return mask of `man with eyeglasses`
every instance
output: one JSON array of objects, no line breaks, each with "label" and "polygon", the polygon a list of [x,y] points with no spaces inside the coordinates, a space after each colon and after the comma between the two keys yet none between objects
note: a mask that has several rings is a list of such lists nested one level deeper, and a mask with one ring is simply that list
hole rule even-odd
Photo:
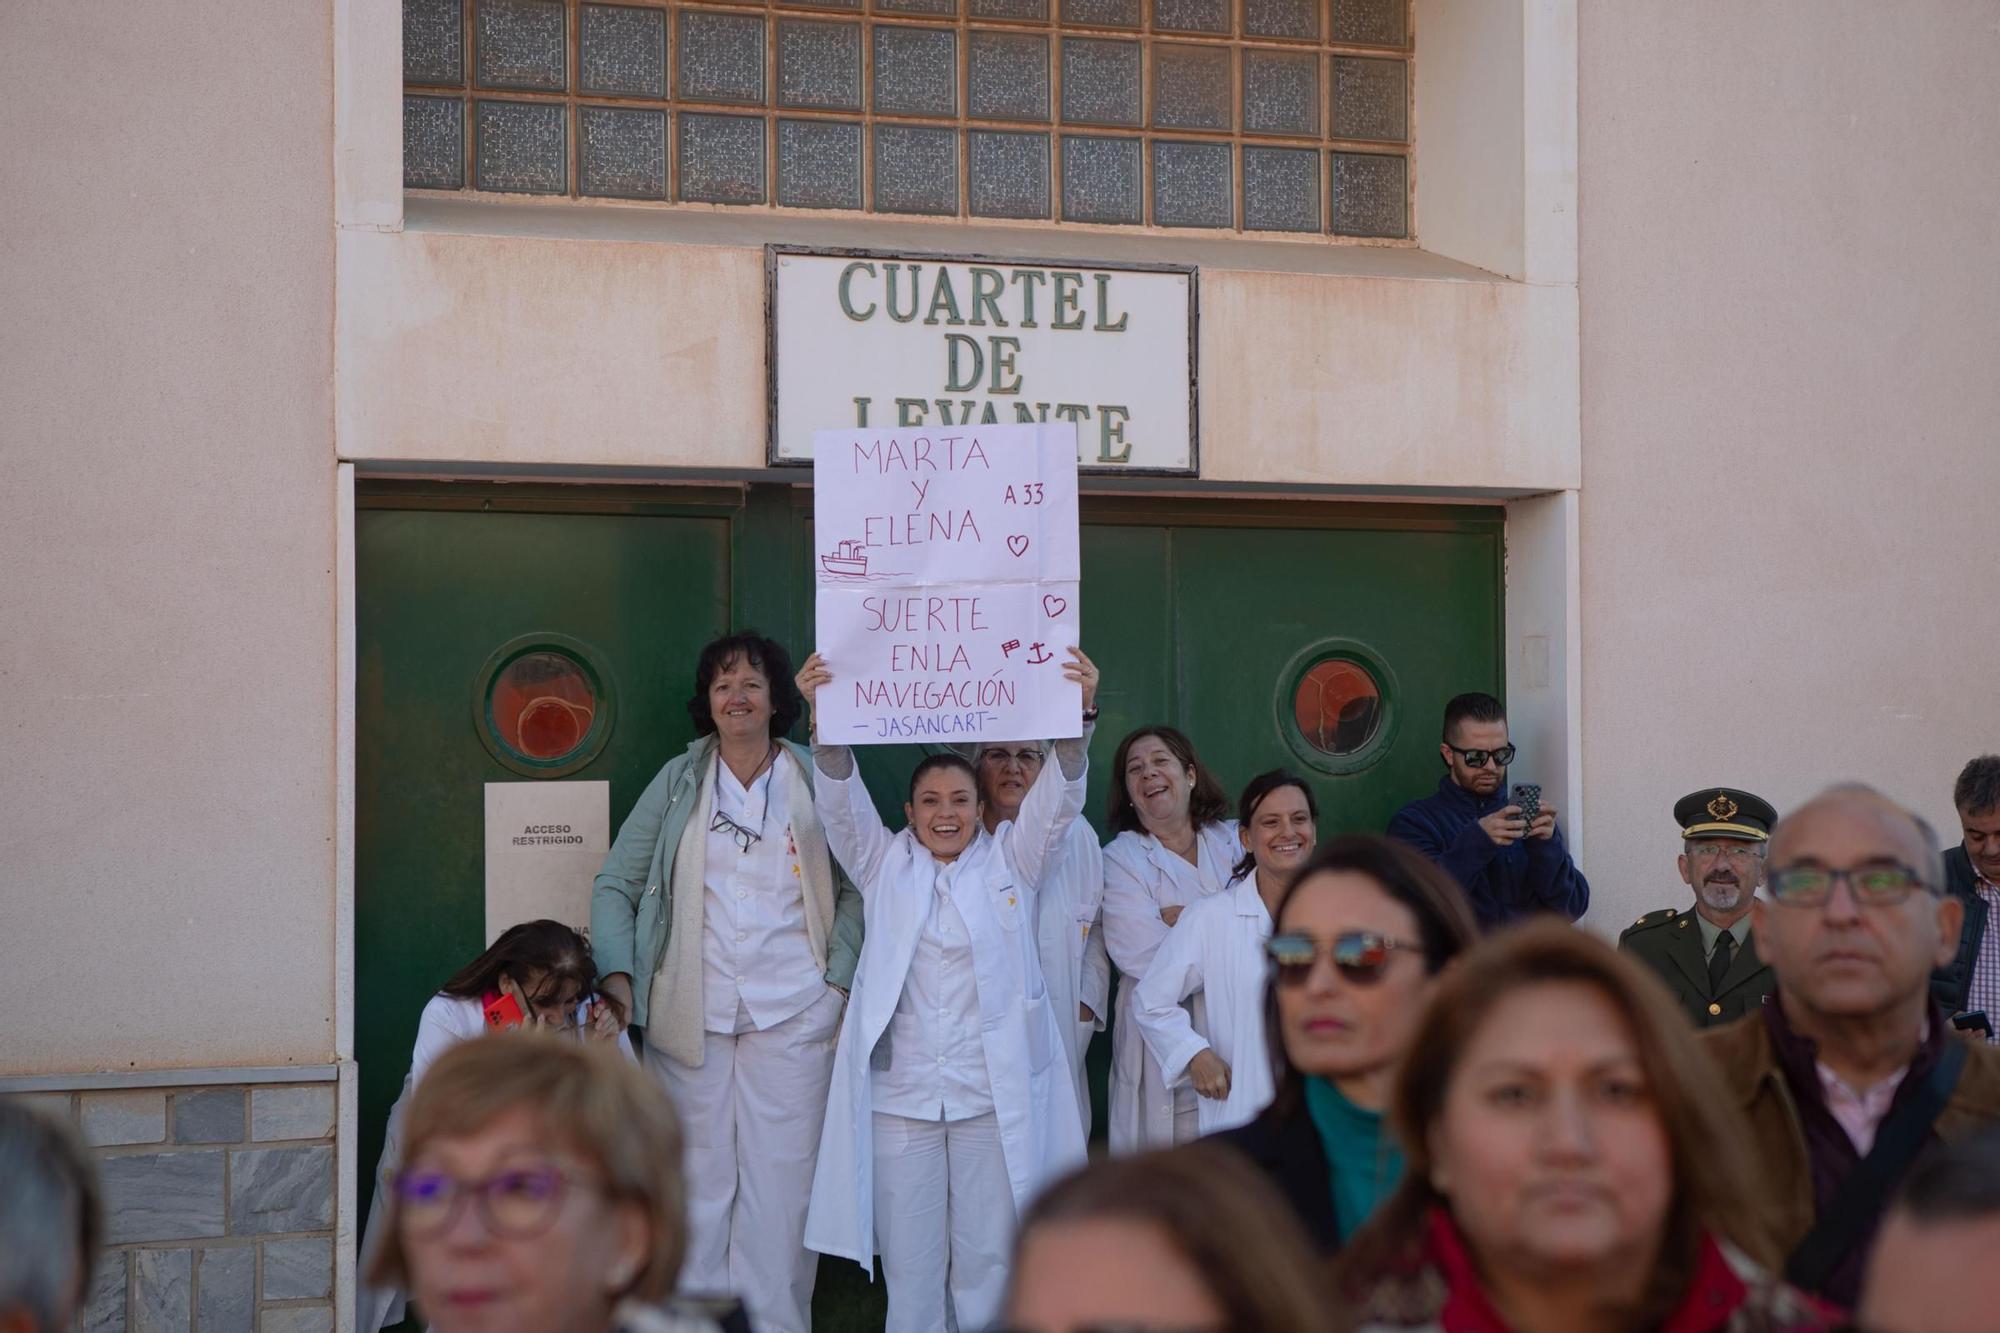
[{"label": "man with eyeglasses", "polygon": [[1789,1255],[1784,1275],[1794,1284],[1850,1309],[1887,1200],[1924,1147],[1960,1141],[2000,1121],[2000,1049],[1962,1038],[1930,996],[1929,974],[1954,955],[1963,907],[1946,889],[1935,836],[1922,820],[1871,789],[1852,784],[1831,788],[1778,822],[1767,845],[1766,894],[1751,905],[1753,932],[1777,979],[1774,997],[1753,1014],[1701,1036],[1745,1118],[1773,1237]]},{"label": "man with eyeglasses", "polygon": [[[1092,1034],[1104,1028],[1111,971],[1102,928],[1103,864],[1097,833],[1081,816],[1070,824],[1061,852],[1047,862],[1035,898],[1037,950],[1071,1069],[1084,1133],[1088,1138],[1092,1124],[1090,1090],[1084,1067]],[[991,742],[969,751],[976,770],[985,826],[993,834],[1003,823],[1016,819],[1046,760],[1046,746],[1040,741]]]},{"label": "man with eyeglasses", "polygon": [[1620,936],[1619,947],[1642,960],[1659,975],[1699,1029],[1734,1020],[1760,1005],[1775,983],[1770,969],[1758,955],[1749,918],[1754,897],[1763,880],[1765,845],[1777,814],[1768,802],[1744,790],[1709,787],[1681,798],[1672,811],[1684,844],[1677,868],[1696,897],[1691,911],[1666,908],[1644,914]]},{"label": "man with eyeglasses", "polygon": [[1558,828],[1556,808],[1543,801],[1531,818],[1507,788],[1507,771],[1517,752],[1510,740],[1504,706],[1491,695],[1476,692],[1456,695],[1446,706],[1439,752],[1446,770],[1434,794],[1408,803],[1390,820],[1387,835],[1409,844],[1451,873],[1463,890],[1483,931],[1535,913],[1554,912],[1576,921],[1589,906],[1589,885],[1572,861]]},{"label": "man with eyeglasses", "polygon": [[1999,1040],[1993,1029],[2000,1024],[2000,929],[1989,929],[2000,906],[2000,755],[1984,755],[1967,762],[1954,784],[1953,799],[1962,830],[1962,844],[1943,852],[1947,890],[1964,905],[1965,923],[1954,959],[1932,975],[1934,997],[1952,1014],[1985,1014],[1988,1042]]}]

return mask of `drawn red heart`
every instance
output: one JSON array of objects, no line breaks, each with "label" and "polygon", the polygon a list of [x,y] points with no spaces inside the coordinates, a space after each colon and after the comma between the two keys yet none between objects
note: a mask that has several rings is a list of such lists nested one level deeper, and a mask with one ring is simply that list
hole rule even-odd
[{"label": "drawn red heart", "polygon": [[1021,557],[1029,547],[1029,536],[1021,534],[1009,535],[1006,540],[1007,547],[1014,556]]},{"label": "drawn red heart", "polygon": [[1045,616],[1051,619],[1058,618],[1068,608],[1066,599],[1051,594],[1042,596],[1042,604]]}]

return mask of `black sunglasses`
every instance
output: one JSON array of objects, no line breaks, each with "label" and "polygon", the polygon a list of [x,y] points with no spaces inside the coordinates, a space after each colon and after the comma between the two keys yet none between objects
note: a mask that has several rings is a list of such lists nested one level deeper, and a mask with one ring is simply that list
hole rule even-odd
[{"label": "black sunglasses", "polygon": [[1490,759],[1502,767],[1509,765],[1516,756],[1517,748],[1511,743],[1491,750],[1475,748],[1470,749],[1462,748],[1445,741],[1447,748],[1457,753],[1468,767],[1475,768],[1484,767]]},{"label": "black sunglasses", "polygon": [[1348,931],[1335,936],[1324,948],[1311,936],[1299,931],[1273,935],[1266,943],[1266,951],[1273,964],[1277,983],[1291,988],[1306,983],[1323,952],[1346,983],[1369,987],[1380,981],[1398,951],[1421,952],[1421,946],[1372,932]]}]

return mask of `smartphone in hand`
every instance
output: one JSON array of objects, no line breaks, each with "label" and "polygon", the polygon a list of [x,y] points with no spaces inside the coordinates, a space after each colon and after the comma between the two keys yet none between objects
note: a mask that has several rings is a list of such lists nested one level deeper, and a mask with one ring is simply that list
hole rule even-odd
[{"label": "smartphone in hand", "polygon": [[1538,784],[1515,784],[1511,792],[1512,803],[1520,807],[1522,820],[1531,825],[1541,812],[1542,787]]},{"label": "smartphone in hand", "polygon": [[513,995],[503,993],[485,1004],[483,1012],[488,1027],[496,1030],[521,1027],[525,1022],[525,1016]]}]

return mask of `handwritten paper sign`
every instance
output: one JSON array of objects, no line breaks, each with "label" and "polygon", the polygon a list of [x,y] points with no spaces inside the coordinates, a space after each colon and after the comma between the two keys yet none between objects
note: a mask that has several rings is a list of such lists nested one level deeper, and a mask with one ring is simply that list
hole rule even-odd
[{"label": "handwritten paper sign", "polygon": [[833,744],[1018,740],[1079,736],[1081,689],[1060,674],[1068,646],[1079,643],[1076,426],[1066,423],[965,428],[819,431],[814,438],[817,646],[835,675],[816,701],[820,739]]}]

